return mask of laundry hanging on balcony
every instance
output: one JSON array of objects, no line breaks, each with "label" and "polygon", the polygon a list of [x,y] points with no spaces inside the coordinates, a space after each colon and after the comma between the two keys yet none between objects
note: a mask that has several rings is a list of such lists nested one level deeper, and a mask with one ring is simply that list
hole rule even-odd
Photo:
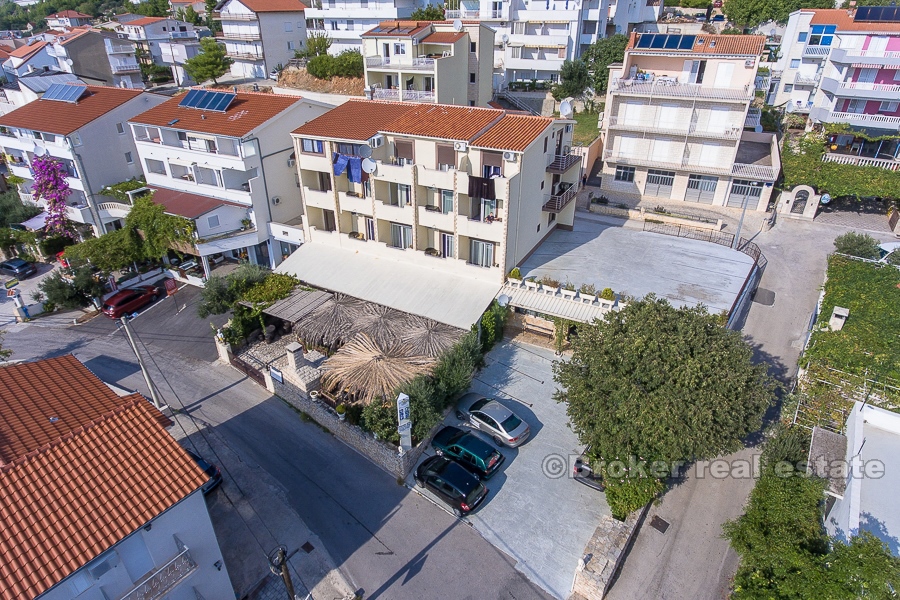
[{"label": "laundry hanging on balcony", "polygon": [[334,153],[333,172],[335,176],[341,175],[347,168],[348,164],[350,160],[350,157],[339,153]]},{"label": "laundry hanging on balcony", "polygon": [[361,166],[362,162],[362,158],[357,156],[351,156],[349,160],[347,172],[348,174],[348,180],[353,183],[362,183],[362,170]]},{"label": "laundry hanging on balcony", "polygon": [[492,179],[484,178],[470,175],[469,177],[468,194],[471,198],[496,199],[495,190],[495,181]]}]

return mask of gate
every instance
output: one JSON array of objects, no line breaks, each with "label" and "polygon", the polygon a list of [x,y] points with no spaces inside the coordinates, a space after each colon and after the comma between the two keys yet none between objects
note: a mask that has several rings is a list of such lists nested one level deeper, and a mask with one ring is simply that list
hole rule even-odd
[{"label": "gate", "polygon": [[791,207],[790,212],[793,214],[803,214],[809,199],[809,192],[805,190],[801,190],[796,193],[795,198]]},{"label": "gate", "polygon": [[259,369],[266,367],[260,363],[260,368],[256,367],[249,362],[237,356],[232,356],[230,360],[232,366],[253,380],[258,384],[265,387],[265,380],[262,371]]}]

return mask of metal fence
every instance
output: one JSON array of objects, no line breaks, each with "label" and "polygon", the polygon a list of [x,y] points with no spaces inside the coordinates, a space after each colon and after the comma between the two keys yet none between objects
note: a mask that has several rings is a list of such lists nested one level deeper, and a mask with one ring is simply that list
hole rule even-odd
[{"label": "metal fence", "polygon": [[656,222],[645,220],[643,228],[644,231],[714,243],[725,246],[732,247],[735,235],[719,231],[704,229],[682,225]]}]

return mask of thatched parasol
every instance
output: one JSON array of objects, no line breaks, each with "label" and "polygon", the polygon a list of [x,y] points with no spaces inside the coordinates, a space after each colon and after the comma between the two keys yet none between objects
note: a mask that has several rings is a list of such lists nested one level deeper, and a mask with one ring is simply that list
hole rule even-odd
[{"label": "thatched parasol", "polygon": [[399,332],[408,326],[408,322],[412,315],[375,303],[366,303],[362,316],[359,322],[359,332],[364,332],[374,340],[380,347],[387,347],[401,342]]},{"label": "thatched parasol", "polygon": [[365,316],[366,303],[359,299],[343,294],[334,294],[333,298],[323,304],[313,312],[294,325],[294,329],[301,339],[306,340],[315,345],[330,347],[338,346],[358,332]]},{"label": "thatched parasol", "polygon": [[333,391],[346,389],[365,404],[370,403],[373,398],[389,398],[399,386],[411,380],[420,374],[428,373],[435,362],[433,358],[424,356],[410,356],[408,347],[398,344],[392,344],[384,348],[380,346],[367,334],[361,333],[344,345],[340,350],[325,361],[322,366],[323,371],[322,382],[326,389]]},{"label": "thatched parasol", "polygon": [[420,316],[409,315],[404,324],[403,329],[398,333],[402,343],[410,348],[411,353],[418,355],[437,357],[452,346],[465,333],[460,329]]}]

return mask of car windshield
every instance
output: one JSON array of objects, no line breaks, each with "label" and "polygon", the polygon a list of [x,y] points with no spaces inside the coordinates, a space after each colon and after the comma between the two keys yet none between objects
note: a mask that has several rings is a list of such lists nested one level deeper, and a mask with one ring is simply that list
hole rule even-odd
[{"label": "car windshield", "polygon": [[522,422],[515,414],[511,414],[510,416],[501,423],[501,425],[505,431],[509,432],[513,431],[519,427]]},{"label": "car windshield", "polygon": [[480,497],[484,490],[485,486],[479,482],[479,484],[472,489],[466,497],[466,503],[471,507],[479,497]]}]

